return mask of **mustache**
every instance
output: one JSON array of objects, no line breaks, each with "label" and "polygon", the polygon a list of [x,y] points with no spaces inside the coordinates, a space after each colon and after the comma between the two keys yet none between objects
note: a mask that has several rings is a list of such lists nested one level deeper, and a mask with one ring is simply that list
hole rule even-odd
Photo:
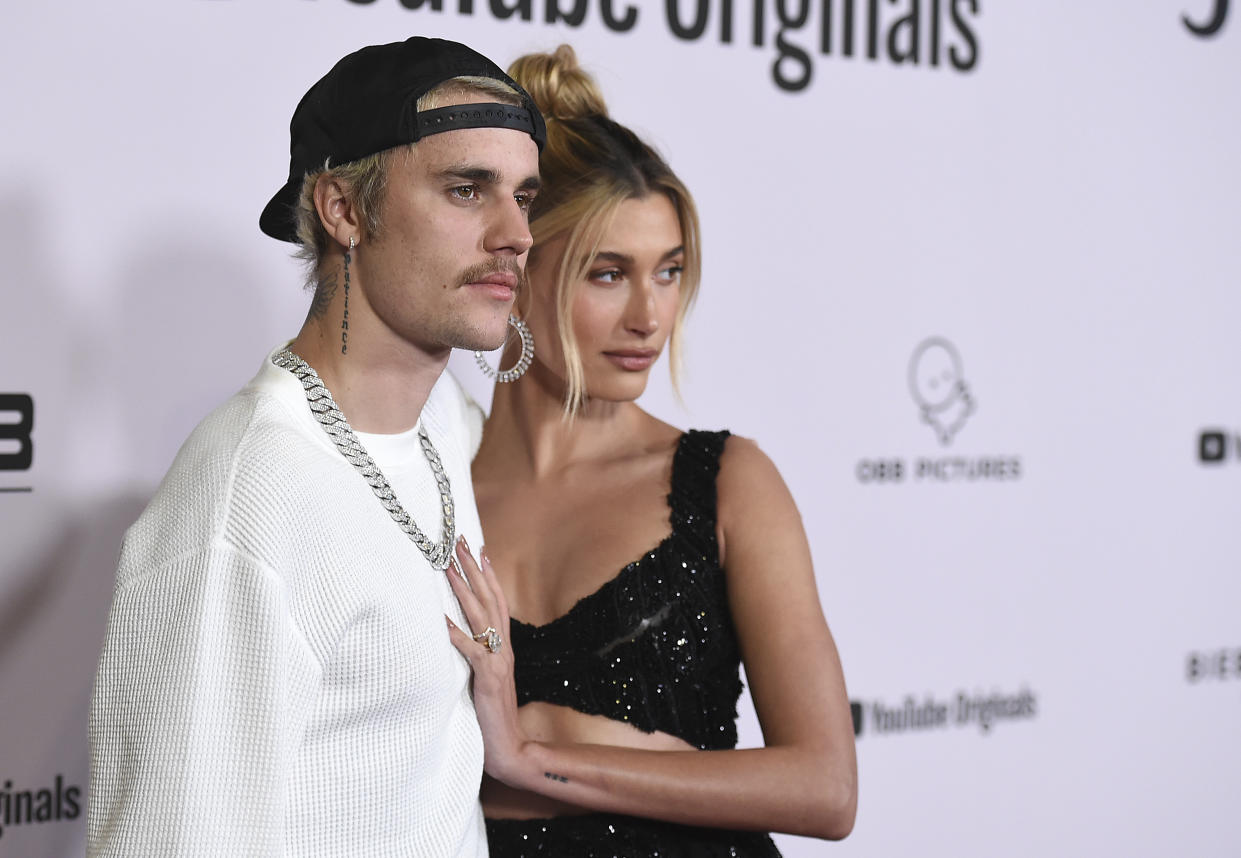
[{"label": "mustache", "polygon": [[467,268],[459,275],[457,286],[464,286],[469,283],[480,281],[493,274],[500,273],[510,273],[516,276],[517,280],[515,294],[519,296],[528,284],[527,274],[524,266],[520,265],[515,259],[500,259],[473,265]]}]

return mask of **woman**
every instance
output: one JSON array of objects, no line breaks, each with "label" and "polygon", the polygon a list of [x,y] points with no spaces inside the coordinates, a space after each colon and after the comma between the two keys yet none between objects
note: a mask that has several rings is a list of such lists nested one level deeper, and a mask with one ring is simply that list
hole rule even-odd
[{"label": "woman", "polygon": [[[486,747],[488,775],[482,795],[492,855],[778,856],[766,830],[840,839],[852,828],[856,804],[856,767],[851,720],[838,655],[822,614],[806,540],[795,505],[774,466],[753,442],[721,432],[681,432],[636,406],[655,360],[668,345],[675,370],[681,324],[697,289],[700,266],[697,217],[689,193],[658,156],[632,133],[610,119],[594,81],[581,71],[572,50],[564,45],[553,54],[523,56],[509,73],[530,92],[547,118],[548,140],[540,164],[544,185],[532,207],[529,282],[514,310],[533,334],[534,356],[505,356],[529,370],[516,382],[498,384],[473,469],[476,496],[488,543],[480,568],[458,551],[472,591],[452,576],[476,638],[454,627],[449,634],[475,668],[475,698]],[[740,661],[745,665],[766,747],[734,751]]]}]

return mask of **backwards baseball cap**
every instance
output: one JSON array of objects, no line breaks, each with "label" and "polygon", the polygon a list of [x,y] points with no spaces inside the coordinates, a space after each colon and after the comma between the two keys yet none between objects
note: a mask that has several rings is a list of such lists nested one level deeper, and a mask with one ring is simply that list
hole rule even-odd
[{"label": "backwards baseball cap", "polygon": [[[444,131],[486,127],[511,128],[529,133],[541,151],[547,137],[543,118],[529,95],[490,60],[462,44],[440,39],[413,37],[403,42],[365,47],[343,58],[305,94],[294,112],[290,125],[290,176],[265,207],[258,222],[265,235],[296,244],[295,210],[305,176],[330,164],[343,164]],[[520,95],[522,107],[490,103],[468,104],[417,112],[416,100],[447,80],[463,76],[489,77],[509,86]]]}]

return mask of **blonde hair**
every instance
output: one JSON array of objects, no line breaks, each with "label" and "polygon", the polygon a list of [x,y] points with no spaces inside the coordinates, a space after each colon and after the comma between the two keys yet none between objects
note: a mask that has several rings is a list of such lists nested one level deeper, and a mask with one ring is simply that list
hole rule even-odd
[{"label": "blonde hair", "polygon": [[[325,258],[331,239],[320,220],[314,199],[315,186],[321,177],[335,178],[344,185],[347,197],[362,221],[363,233],[360,239],[377,238],[382,231],[381,212],[389,171],[397,153],[414,151],[415,142],[369,155],[357,160],[334,166],[326,162],[320,170],[305,174],[294,214],[299,249],[293,254],[307,264],[307,285],[314,287],[321,262]],[[417,112],[434,109],[450,98],[469,93],[478,93],[498,102],[515,106],[521,104],[521,97],[517,91],[501,80],[479,76],[461,76],[443,82],[420,97],[415,104]]]},{"label": "blonde hair", "polygon": [[673,204],[681,230],[684,252],[678,309],[670,337],[670,367],[674,388],[678,385],[683,348],[682,337],[683,322],[697,294],[701,273],[700,227],[692,195],[657,152],[628,129],[609,118],[606,105],[594,79],[580,68],[573,48],[563,44],[553,52],[524,55],[513,63],[507,73],[530,94],[547,122],[547,140],[540,157],[541,189],[532,206],[530,226],[534,242],[529,264],[539,261],[542,246],[552,238],[565,237],[564,251],[552,267],[558,334],[566,366],[565,414],[572,417],[582,406],[587,395],[580,351],[572,326],[572,306],[579,285],[585,280],[605,234],[623,201],[663,192]]}]

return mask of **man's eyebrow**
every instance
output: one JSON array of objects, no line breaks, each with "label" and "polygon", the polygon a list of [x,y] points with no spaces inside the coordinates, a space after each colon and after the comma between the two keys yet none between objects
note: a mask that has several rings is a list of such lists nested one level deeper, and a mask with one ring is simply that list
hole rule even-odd
[{"label": "man's eyebrow", "polygon": [[439,172],[438,177],[445,179],[458,179],[481,184],[498,184],[500,180],[500,174],[491,169],[463,164],[449,166]]},{"label": "man's eyebrow", "polygon": [[[501,175],[493,169],[465,164],[449,166],[437,174],[442,179],[461,180],[479,184],[494,185],[500,184],[502,179]],[[518,186],[518,191],[538,191],[541,187],[541,181],[538,175],[532,175],[525,178]]]}]

